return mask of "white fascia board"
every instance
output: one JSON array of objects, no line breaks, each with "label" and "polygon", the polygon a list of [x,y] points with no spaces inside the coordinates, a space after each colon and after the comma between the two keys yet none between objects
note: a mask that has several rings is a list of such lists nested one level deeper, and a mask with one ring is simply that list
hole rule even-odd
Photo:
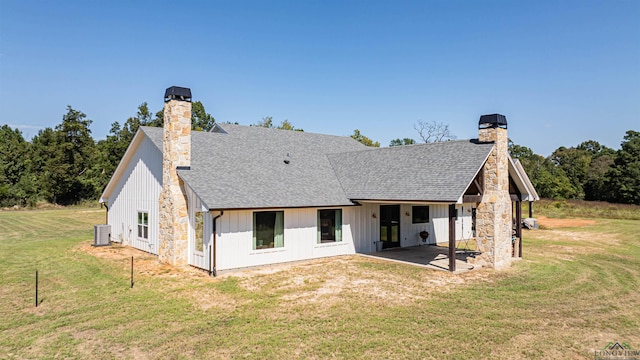
[{"label": "white fascia board", "polygon": [[509,173],[518,188],[523,196],[522,201],[533,201],[540,200],[538,196],[526,173],[517,159],[515,161],[509,156]]},{"label": "white fascia board", "polygon": [[482,170],[486,163],[493,150],[492,148],[492,150],[488,152],[485,158],[481,163],[481,164],[472,177],[469,181],[467,185],[464,189],[463,191],[456,202],[456,204],[463,204],[463,198],[464,194],[466,191],[470,186],[474,180],[478,175],[478,173]]}]

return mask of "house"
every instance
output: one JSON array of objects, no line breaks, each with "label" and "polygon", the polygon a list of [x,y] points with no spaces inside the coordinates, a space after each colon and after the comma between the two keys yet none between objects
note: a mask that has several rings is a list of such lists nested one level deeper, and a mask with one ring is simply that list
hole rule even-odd
[{"label": "house", "polygon": [[[216,273],[223,270],[356,253],[370,253],[391,247],[411,247],[421,244],[427,231],[426,243],[450,243],[450,269],[455,270],[455,241],[475,237],[480,253],[476,263],[496,268],[508,267],[514,255],[512,236],[514,225],[516,238],[521,242],[521,202],[539,200],[536,192],[520,164],[509,157],[506,118],[498,113],[480,117],[478,139],[382,148],[369,148],[348,137],[217,123],[211,132],[191,131],[191,90],[186,88],[170,87],[165,92],[165,128],[140,127],[101,196],[100,202],[106,205],[112,240],[158,255],[160,261],[179,266],[189,265]],[[514,256],[521,256],[521,246]]]}]

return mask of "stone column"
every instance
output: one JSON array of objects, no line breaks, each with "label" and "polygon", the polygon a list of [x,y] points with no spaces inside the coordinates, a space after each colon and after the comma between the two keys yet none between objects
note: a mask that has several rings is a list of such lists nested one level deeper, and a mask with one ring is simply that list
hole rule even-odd
[{"label": "stone column", "polygon": [[508,138],[506,128],[495,127],[479,128],[479,142],[494,142],[495,144],[483,168],[483,174],[484,191],[482,201],[477,208],[477,215],[476,222],[478,250],[482,253],[477,260],[478,264],[498,269],[508,267],[511,262],[512,245],[511,241],[512,227],[512,206],[509,191],[508,156]]},{"label": "stone column", "polygon": [[165,98],[164,115],[163,164],[163,172],[162,189],[159,201],[159,260],[176,266],[188,265],[188,243],[189,225],[186,194],[184,190],[184,184],[177,174],[177,167],[190,167],[191,152],[191,102],[190,95],[188,100],[177,98]]}]

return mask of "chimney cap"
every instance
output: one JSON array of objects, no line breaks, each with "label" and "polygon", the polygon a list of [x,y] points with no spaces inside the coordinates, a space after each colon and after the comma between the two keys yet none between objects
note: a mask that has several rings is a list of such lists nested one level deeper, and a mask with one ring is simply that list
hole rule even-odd
[{"label": "chimney cap", "polygon": [[167,102],[171,100],[180,100],[184,101],[191,102],[192,94],[191,96],[191,91],[189,88],[174,86],[172,86],[166,89],[164,97],[164,101]]},{"label": "chimney cap", "polygon": [[490,114],[488,115],[481,115],[479,121],[479,128],[496,128],[498,127],[506,129],[507,127],[507,121],[505,116],[501,114]]}]

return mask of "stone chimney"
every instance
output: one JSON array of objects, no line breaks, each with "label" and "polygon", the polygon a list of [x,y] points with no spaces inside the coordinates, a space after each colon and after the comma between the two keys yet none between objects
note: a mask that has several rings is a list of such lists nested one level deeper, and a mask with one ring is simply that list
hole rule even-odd
[{"label": "stone chimney", "polygon": [[177,169],[190,167],[191,155],[191,92],[189,88],[185,88],[173,86],[166,90],[164,100],[163,170],[162,189],[159,201],[159,247],[158,252],[160,261],[177,266],[188,265],[188,240],[189,226],[186,195],[183,181],[178,177]]},{"label": "stone chimney", "polygon": [[509,190],[509,176],[508,169],[509,163],[507,125],[506,116],[499,114],[481,115],[479,122],[479,142],[491,142],[495,144],[482,170],[484,188],[482,200],[476,211],[476,238],[478,245],[478,249],[482,254],[476,263],[497,269],[509,266],[512,258],[512,205]]}]

